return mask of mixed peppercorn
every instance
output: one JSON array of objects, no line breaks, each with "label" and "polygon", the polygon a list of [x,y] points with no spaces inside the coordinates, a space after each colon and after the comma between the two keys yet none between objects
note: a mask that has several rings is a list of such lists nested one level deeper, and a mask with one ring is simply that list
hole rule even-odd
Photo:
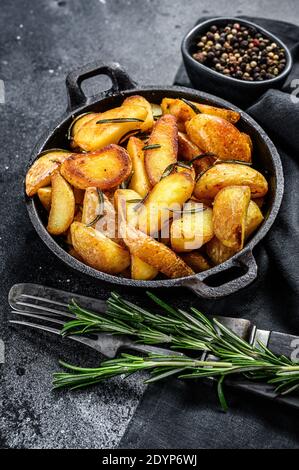
[{"label": "mixed peppercorn", "polygon": [[237,79],[249,81],[261,81],[271,79],[279,75],[284,69],[286,65],[286,57],[285,50],[276,43],[259,32],[254,27],[242,25],[238,23],[233,23],[226,26],[220,26],[212,25],[206,33],[201,36],[197,44],[198,50],[193,54],[193,58],[199,62],[220,73]]}]

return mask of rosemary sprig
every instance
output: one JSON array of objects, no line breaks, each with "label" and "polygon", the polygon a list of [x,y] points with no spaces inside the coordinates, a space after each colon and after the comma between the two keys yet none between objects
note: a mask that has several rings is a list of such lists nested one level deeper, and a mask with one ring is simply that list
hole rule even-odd
[{"label": "rosemary sprig", "polygon": [[161,148],[161,145],[159,144],[151,144],[143,146],[142,150],[148,150]]},{"label": "rosemary sprig", "polygon": [[182,208],[182,210],[178,209],[180,210],[175,209],[167,208],[170,212],[177,213],[188,214],[192,214],[205,211],[207,208],[206,206],[202,205],[201,207],[191,208],[190,209]]},{"label": "rosemary sprig", "polygon": [[137,118],[132,118],[126,117],[128,118],[113,118],[101,119],[97,121],[96,120],[96,124],[116,123],[137,122],[144,122],[144,120]]},{"label": "rosemary sprig", "polygon": [[161,176],[160,180],[170,175],[176,167],[180,167],[185,168],[190,170],[190,162],[186,163],[188,162],[177,161],[177,162],[170,164],[167,166]]},{"label": "rosemary sprig", "polygon": [[102,189],[97,188],[97,192],[99,201],[99,212],[95,218],[90,222],[85,226],[90,227],[97,223],[104,215],[104,196],[102,191],[100,190]]},{"label": "rosemary sprig", "polygon": [[64,363],[60,363],[71,372],[54,374],[54,388],[68,387],[72,389],[81,388],[117,375],[134,373],[141,370],[151,371],[151,377],[148,382],[156,381],[174,375],[184,379],[218,378],[218,396],[223,409],[227,408],[223,392],[223,380],[229,375],[241,374],[249,380],[263,380],[275,386],[276,394],[287,394],[299,390],[299,364],[284,356],[277,356],[261,343],[256,346],[252,346],[229,329],[216,319],[210,320],[193,306],[188,313],[181,309],[176,309],[151,293],[146,292],[150,299],[163,310],[163,313],[154,313],[124,299],[114,292],[107,301],[107,312],[103,315],[87,311],[74,302],[69,307],[75,318],[64,325],[61,334],[80,334],[96,332],[106,332],[129,335],[144,344],[166,344],[171,348],[188,350],[192,352],[205,351],[213,355],[206,360],[192,358],[181,354],[168,356],[152,355],[143,358],[127,354],[109,361],[105,361],[97,368],[85,369]]},{"label": "rosemary sprig", "polygon": [[192,102],[184,98],[181,98],[181,102],[182,101],[190,107],[196,114],[200,114],[201,112]]}]

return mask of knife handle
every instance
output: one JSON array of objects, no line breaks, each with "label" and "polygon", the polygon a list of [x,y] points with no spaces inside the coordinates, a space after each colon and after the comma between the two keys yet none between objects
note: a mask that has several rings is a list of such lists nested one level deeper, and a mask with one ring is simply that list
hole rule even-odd
[{"label": "knife handle", "polygon": [[269,336],[268,347],[274,354],[279,355],[284,355],[291,358],[293,360],[299,362],[299,337],[297,336],[287,334],[273,331],[271,331]]}]

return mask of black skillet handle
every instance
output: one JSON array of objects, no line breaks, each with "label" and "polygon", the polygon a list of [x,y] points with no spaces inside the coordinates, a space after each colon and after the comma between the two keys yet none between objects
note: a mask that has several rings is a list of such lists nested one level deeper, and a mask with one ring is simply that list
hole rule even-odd
[{"label": "black skillet handle", "polygon": [[[87,64],[69,73],[66,79],[66,84],[68,95],[68,106],[69,110],[73,110],[83,106],[96,99],[100,100],[124,90],[135,88],[136,84],[118,63],[113,63],[105,64],[100,61]],[[96,95],[96,97],[87,97],[84,93],[81,87],[82,82],[88,79],[100,75],[106,75],[112,80],[112,87]]]},{"label": "black skillet handle", "polygon": [[200,297],[207,298],[218,298],[226,296],[235,292],[247,286],[255,280],[257,276],[257,265],[251,250],[248,250],[240,257],[227,263],[218,266],[217,274],[223,272],[224,272],[233,267],[242,267],[246,269],[246,273],[239,277],[216,287],[210,286],[204,282],[209,278],[209,274],[201,273],[197,276],[186,280],[183,285],[191,290]]}]

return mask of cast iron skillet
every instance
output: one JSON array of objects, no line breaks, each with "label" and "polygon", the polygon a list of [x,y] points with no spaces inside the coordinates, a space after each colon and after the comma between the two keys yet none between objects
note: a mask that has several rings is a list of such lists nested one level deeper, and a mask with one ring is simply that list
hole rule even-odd
[{"label": "cast iron skillet", "polygon": [[[151,102],[160,103],[163,97],[181,97],[239,111],[242,115],[238,127],[249,134],[252,138],[255,151],[254,160],[254,166],[264,173],[269,183],[269,190],[266,203],[265,219],[260,228],[243,249],[227,261],[202,273],[187,277],[175,279],[144,281],[138,281],[107,274],[96,270],[82,263],[67,253],[59,243],[59,240],[52,237],[45,228],[46,221],[44,212],[37,197],[31,198],[26,197],[26,204],[30,218],[38,234],[52,252],[71,267],[100,280],[108,281],[113,283],[146,288],[182,286],[189,288],[201,297],[210,298],[223,297],[249,285],[257,277],[257,266],[251,250],[268,232],[276,217],[282,200],[284,182],[281,162],[277,151],[272,142],[267,135],[254,120],[245,113],[229,103],[217,97],[188,88],[174,86],[164,87],[139,87],[116,62],[106,65],[100,62],[96,62],[78,69],[68,75],[66,82],[68,97],[68,106],[67,110],[58,123],[41,138],[33,151],[28,169],[41,151],[51,148],[68,148],[67,130],[74,117],[84,112],[90,111],[97,112],[112,108],[121,104],[125,97],[139,93]],[[92,97],[87,97],[80,86],[83,81],[98,75],[105,75],[111,78],[112,84],[110,89]]]}]

